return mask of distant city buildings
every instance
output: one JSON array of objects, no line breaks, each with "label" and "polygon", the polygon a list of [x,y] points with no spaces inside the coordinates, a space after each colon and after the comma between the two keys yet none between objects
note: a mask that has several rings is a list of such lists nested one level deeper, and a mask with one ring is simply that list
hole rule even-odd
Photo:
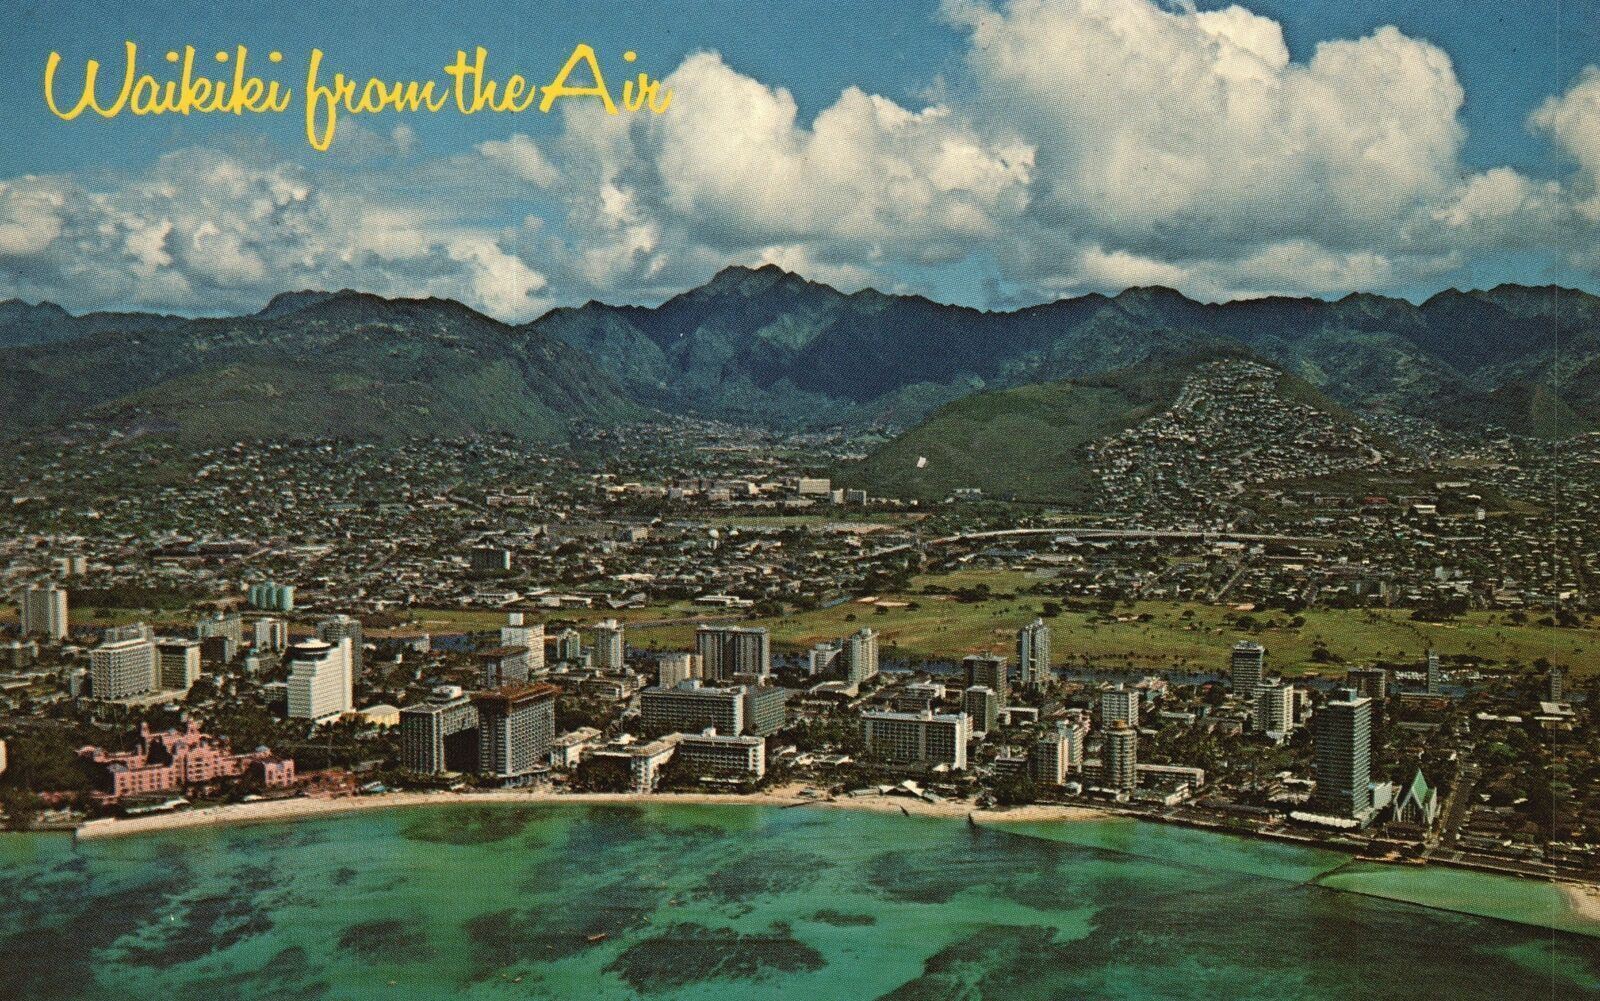
[{"label": "distant city buildings", "polygon": [[469,566],[474,573],[508,573],[512,567],[512,554],[507,548],[491,546],[480,546],[472,549],[469,555]]},{"label": "distant city buildings", "polygon": [[758,627],[713,626],[702,625],[696,630],[696,652],[700,658],[704,676],[708,680],[726,680],[738,675],[766,676],[771,673],[770,637],[767,629]]},{"label": "distant city buildings", "polygon": [[1020,684],[1026,688],[1034,688],[1051,678],[1051,631],[1042,618],[1037,618],[1020,629],[1017,638],[1017,659]]},{"label": "distant city buildings", "polygon": [[21,631],[24,636],[36,636],[58,641],[66,639],[69,626],[67,590],[51,583],[40,587],[28,587],[21,594],[18,601]]},{"label": "distant city buildings", "polygon": [[1425,670],[1426,690],[1427,695],[1440,695],[1442,691],[1442,678],[1440,660],[1438,653],[1435,649],[1429,648],[1426,652]]},{"label": "distant city buildings", "polygon": [[248,602],[251,607],[259,610],[284,613],[293,612],[295,605],[295,587],[271,582],[260,582],[250,586],[248,593]]},{"label": "distant city buildings", "polygon": [[88,557],[81,555],[66,555],[54,558],[52,563],[56,576],[63,578],[81,577],[88,572]]}]

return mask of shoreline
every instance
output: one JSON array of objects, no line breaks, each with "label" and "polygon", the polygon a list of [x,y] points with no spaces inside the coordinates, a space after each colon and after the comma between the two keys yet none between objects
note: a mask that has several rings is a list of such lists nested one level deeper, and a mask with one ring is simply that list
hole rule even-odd
[{"label": "shoreline", "polygon": [[[947,820],[963,820],[981,826],[1015,823],[1071,823],[1109,819],[1138,820],[1136,816],[1097,807],[1060,804],[1034,804],[986,810],[964,801],[930,801],[903,795],[874,794],[828,798],[802,794],[810,787],[798,784],[758,793],[560,793],[547,790],[511,790],[396,792],[373,795],[318,798],[299,797],[217,805],[179,812],[90,820],[71,830],[73,838],[95,840],[205,828],[281,823],[374,810],[456,805],[502,805],[527,807],[574,805],[748,806],[781,809],[804,807],[822,810],[851,810]],[[1600,885],[1563,878],[1546,878],[1508,874],[1512,878],[1551,883],[1567,903],[1571,915],[1584,924],[1600,930]],[[1361,859],[1384,865],[1383,859]],[[1600,931],[1575,932],[1596,936]],[[1534,921],[1534,927],[1550,927]]]},{"label": "shoreline", "polygon": [[570,804],[589,805],[733,805],[784,808],[808,806],[820,809],[847,809],[949,819],[973,818],[975,822],[1000,821],[1075,821],[1112,818],[1114,813],[1090,807],[1059,805],[1033,805],[986,811],[963,801],[932,802],[908,796],[884,795],[826,798],[799,795],[799,786],[752,794],[696,793],[557,793],[544,790],[488,790],[464,793],[443,791],[386,793],[377,795],[318,798],[303,797],[228,804],[144,816],[99,818],[82,823],[72,831],[76,839],[103,839],[204,827],[273,823],[370,810],[426,806],[491,804],[533,806]]},{"label": "shoreline", "polygon": [[1558,879],[1554,882],[1566,898],[1573,914],[1582,920],[1600,926],[1600,886]]}]

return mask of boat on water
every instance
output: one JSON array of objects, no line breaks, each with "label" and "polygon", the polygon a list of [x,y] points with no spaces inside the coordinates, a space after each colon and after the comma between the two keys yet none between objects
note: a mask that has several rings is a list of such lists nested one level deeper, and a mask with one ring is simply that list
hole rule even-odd
[{"label": "boat on water", "polygon": [[608,938],[608,933],[602,931],[587,936],[587,941],[591,943],[599,942]]}]

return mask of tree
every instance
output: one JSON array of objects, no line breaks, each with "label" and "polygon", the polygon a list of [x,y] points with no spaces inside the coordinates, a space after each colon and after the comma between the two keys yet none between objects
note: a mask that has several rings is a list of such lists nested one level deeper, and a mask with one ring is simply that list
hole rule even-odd
[{"label": "tree", "polygon": [[1006,806],[1027,804],[1036,801],[1038,794],[1038,786],[1026,769],[1020,769],[999,781],[994,787],[994,795],[997,802]]},{"label": "tree", "polygon": [[628,759],[606,755],[586,757],[574,770],[570,786],[576,790],[590,792],[626,792],[632,787],[631,766]]}]

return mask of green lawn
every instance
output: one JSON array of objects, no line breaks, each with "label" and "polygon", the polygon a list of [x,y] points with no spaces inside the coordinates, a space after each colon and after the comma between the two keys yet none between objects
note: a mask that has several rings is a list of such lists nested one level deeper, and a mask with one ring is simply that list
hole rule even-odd
[{"label": "green lawn", "polygon": [[[1377,661],[1420,661],[1429,645],[1446,657],[1466,654],[1492,669],[1515,659],[1525,665],[1541,657],[1581,674],[1600,673],[1600,628],[1564,629],[1507,623],[1503,612],[1475,612],[1444,624],[1411,621],[1408,610],[1308,610],[1299,629],[1288,625],[1293,616],[1280,611],[1249,613],[1262,628],[1246,632],[1225,621],[1229,608],[1194,603],[1140,602],[1130,608],[1119,605],[1114,613],[1120,621],[1106,622],[1089,613],[1066,611],[1051,619],[1053,660],[1102,667],[1211,669],[1226,666],[1230,646],[1239,639],[1251,638],[1267,646],[1270,666],[1287,674],[1342,673],[1346,666]],[[968,653],[990,651],[1011,654],[1017,628],[1040,613],[1044,599],[1018,593],[1035,579],[1025,572],[972,570],[912,580],[915,591],[931,583],[953,589],[987,584],[992,593],[1018,595],[966,604],[945,596],[920,594],[880,595],[885,600],[913,602],[916,608],[892,608],[879,615],[874,606],[854,603],[754,622],[771,628],[775,647],[794,651],[869,626],[880,632],[883,654],[918,657],[957,658]],[[692,643],[692,626],[634,629],[629,642],[644,647],[683,648]],[[1311,659],[1319,640],[1344,663],[1324,664]]]}]

